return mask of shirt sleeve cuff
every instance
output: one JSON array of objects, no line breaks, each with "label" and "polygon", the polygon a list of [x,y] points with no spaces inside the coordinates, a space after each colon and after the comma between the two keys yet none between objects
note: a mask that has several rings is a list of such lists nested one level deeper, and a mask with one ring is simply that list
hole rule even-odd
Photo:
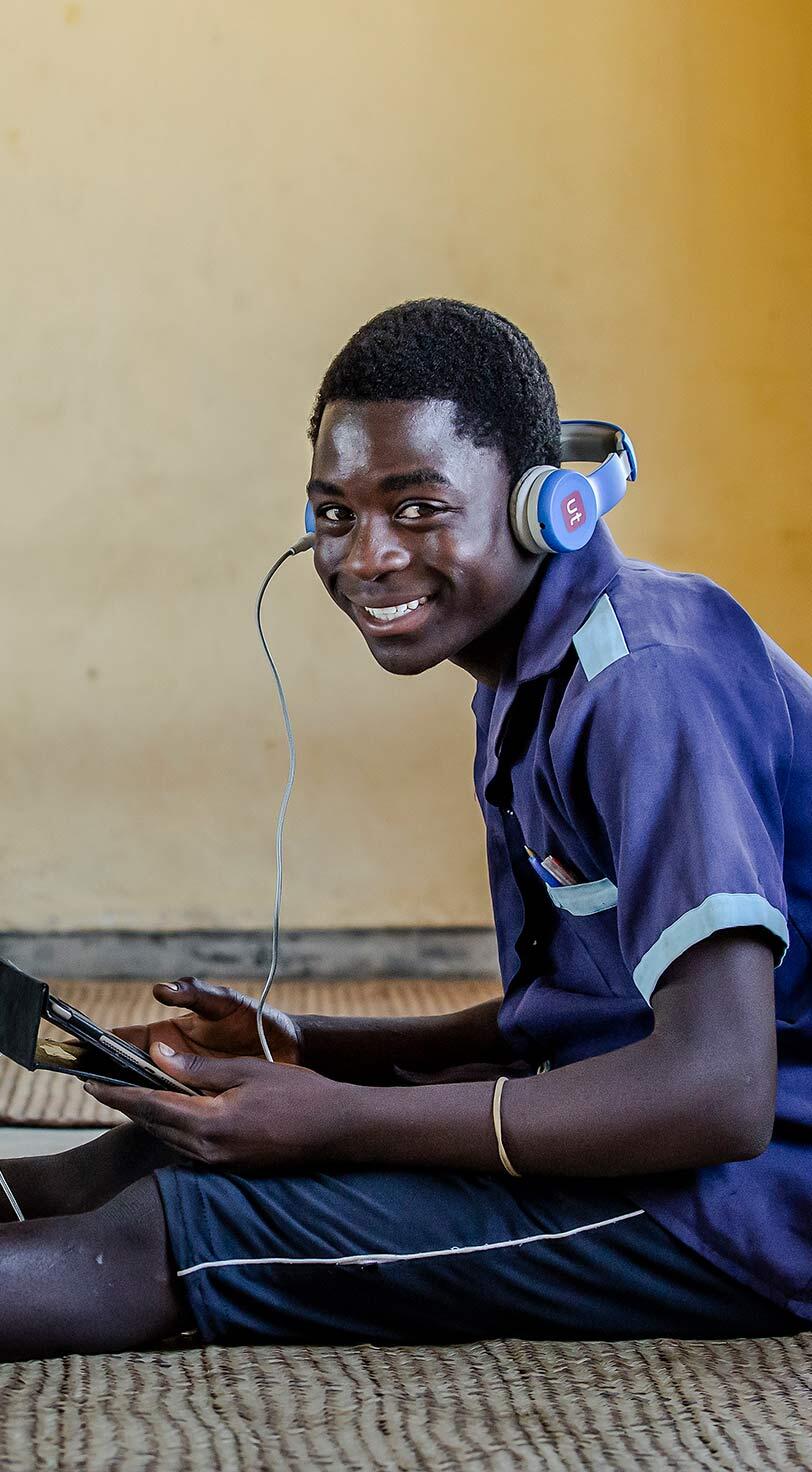
[{"label": "shirt sleeve cuff", "polygon": [[687,912],[663,931],[659,938],[640,960],[633,973],[634,982],[645,1000],[649,1000],[661,976],[672,963],[694,945],[721,930],[742,927],[759,927],[765,929],[779,942],[776,966],[781,964],[789,944],[788,927],[783,914],[759,894],[718,893],[709,896],[697,907]]}]

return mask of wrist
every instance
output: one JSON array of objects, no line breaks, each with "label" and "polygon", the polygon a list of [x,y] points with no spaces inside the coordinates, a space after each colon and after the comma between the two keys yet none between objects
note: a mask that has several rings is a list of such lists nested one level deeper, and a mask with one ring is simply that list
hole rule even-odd
[{"label": "wrist", "polygon": [[[299,1020],[274,1008],[266,1007],[263,1012],[262,1021],[262,1029],[267,1044],[276,1062],[301,1065],[303,1052],[301,1029],[299,1025]],[[256,1025],[258,1013],[255,1005],[254,1014],[254,1039],[253,1056],[263,1057],[264,1053],[259,1038],[259,1031]]]},{"label": "wrist", "polygon": [[319,1075],[326,1092],[322,1097],[320,1141],[316,1149],[317,1156],[329,1166],[367,1165],[381,1162],[381,1157],[370,1152],[370,1135],[369,1100],[364,1097],[373,1091],[361,1086]]},{"label": "wrist", "polygon": [[492,1120],[493,1083],[471,1082],[422,1086],[379,1086],[358,1084],[340,1084],[341,1095],[335,1101],[334,1158],[344,1164],[398,1168],[501,1170]]},{"label": "wrist", "polygon": [[329,1145],[330,1160],[338,1164],[362,1166],[387,1163],[383,1148],[384,1133],[381,1102],[377,1096],[396,1091],[342,1081],[330,1081],[335,1091],[330,1100]]},{"label": "wrist", "polygon": [[369,1018],[343,1018],[313,1014],[297,1015],[288,1017],[295,1033],[300,1064],[325,1077],[344,1082],[356,1082],[365,1072],[365,1042],[371,1027]]},{"label": "wrist", "polygon": [[300,1066],[312,1068],[316,1071],[320,1071],[309,1061],[312,1050],[308,1045],[308,1030],[306,1025],[309,1019],[305,1016],[300,1015],[286,1014],[292,1030],[293,1041],[297,1056],[296,1060]]}]

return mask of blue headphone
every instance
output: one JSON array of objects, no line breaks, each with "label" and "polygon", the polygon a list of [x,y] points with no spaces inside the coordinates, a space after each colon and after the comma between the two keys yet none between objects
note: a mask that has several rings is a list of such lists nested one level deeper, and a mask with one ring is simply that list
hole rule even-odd
[{"label": "blue headphone", "polygon": [[[561,423],[562,461],[601,461],[597,469],[588,475],[551,466],[533,466],[524,473],[511,494],[509,513],[512,531],[518,544],[527,551],[539,555],[577,551],[588,543],[599,520],[624,497],[628,483],[637,479],[637,462],[631,439],[618,425],[602,421],[566,420]],[[315,516],[308,501],[305,514],[305,529],[308,534],[315,533]]]},{"label": "blue headphone", "polygon": [[631,440],[619,426],[608,422],[569,420],[561,423],[562,461],[600,461],[598,468],[589,474],[547,466],[532,467],[523,474],[512,493],[510,503],[510,521],[515,538],[522,548],[538,555],[577,551],[588,543],[600,518],[615,506],[625,495],[627,484],[637,479],[637,461]]}]

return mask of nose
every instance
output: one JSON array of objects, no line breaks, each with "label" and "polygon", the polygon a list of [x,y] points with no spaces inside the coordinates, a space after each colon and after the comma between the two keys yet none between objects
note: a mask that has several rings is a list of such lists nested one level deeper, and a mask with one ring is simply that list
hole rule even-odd
[{"label": "nose", "polygon": [[408,566],[410,559],[409,551],[399,538],[397,529],[387,515],[376,515],[359,516],[345,543],[346,550],[342,563],[342,571],[360,582],[373,582],[392,572],[400,571]]}]

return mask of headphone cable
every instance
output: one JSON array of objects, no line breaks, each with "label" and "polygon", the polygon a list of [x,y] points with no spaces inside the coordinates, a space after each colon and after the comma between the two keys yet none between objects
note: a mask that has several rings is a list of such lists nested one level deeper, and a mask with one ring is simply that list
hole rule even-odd
[{"label": "headphone cable", "polygon": [[279,699],[289,750],[288,776],[280,805],[275,832],[275,887],[273,919],[271,937],[271,954],[269,970],[259,999],[257,1011],[257,1031],[263,1054],[270,1063],[274,1061],[265,1034],[263,1019],[264,1008],[277,971],[279,952],[279,936],[283,873],[283,832],[286,814],[295,778],[296,764],[295,742],[289,712],[282,682],[263,630],[261,616],[262,602],[270,581],[286,560],[313,547],[313,534],[308,534],[289,547],[276,561],[265,576],[256,601],[256,623],[263,650],[271,669]]},{"label": "headphone cable", "polygon": [[0,1172],[0,1187],[4,1193],[16,1217],[19,1222],[24,1222],[25,1218],[20,1208],[16,1198],[1,1170]]}]

